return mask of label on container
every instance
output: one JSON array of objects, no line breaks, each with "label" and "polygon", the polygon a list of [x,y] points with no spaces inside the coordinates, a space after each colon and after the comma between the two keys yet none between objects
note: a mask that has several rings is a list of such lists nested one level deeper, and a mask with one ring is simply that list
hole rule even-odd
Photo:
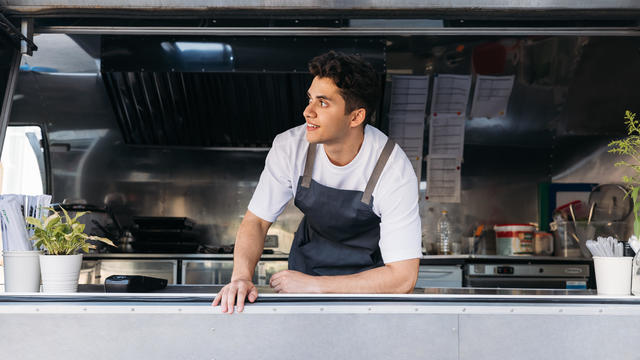
[{"label": "label on container", "polygon": [[497,231],[496,234],[496,239],[500,242],[509,241],[511,246],[510,253],[512,255],[532,255],[534,250],[534,235],[533,231]]}]

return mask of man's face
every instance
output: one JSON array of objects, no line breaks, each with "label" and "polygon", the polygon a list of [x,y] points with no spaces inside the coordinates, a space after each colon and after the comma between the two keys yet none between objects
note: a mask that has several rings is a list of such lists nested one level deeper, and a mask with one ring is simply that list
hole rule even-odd
[{"label": "man's face", "polygon": [[307,140],[311,143],[332,143],[339,142],[347,133],[351,125],[349,114],[345,115],[345,102],[339,92],[339,88],[337,87],[332,79],[315,77],[308,91],[308,104],[303,113],[307,123],[306,132]]}]

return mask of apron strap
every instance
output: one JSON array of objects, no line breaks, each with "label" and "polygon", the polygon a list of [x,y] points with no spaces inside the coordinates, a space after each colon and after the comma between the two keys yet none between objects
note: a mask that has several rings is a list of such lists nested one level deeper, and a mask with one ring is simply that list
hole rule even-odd
[{"label": "apron strap", "polygon": [[362,203],[369,205],[371,201],[373,191],[386,164],[395,146],[394,141],[389,138],[386,143],[379,158],[367,184],[361,200]]},{"label": "apron strap", "polygon": [[313,143],[309,143],[305,164],[305,166],[301,186],[305,188],[309,188],[311,183],[313,168],[316,156],[317,144]]}]

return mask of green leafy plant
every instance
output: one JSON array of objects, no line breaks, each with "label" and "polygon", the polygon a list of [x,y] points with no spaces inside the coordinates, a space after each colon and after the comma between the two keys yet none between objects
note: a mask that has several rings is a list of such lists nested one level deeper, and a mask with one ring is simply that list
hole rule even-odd
[{"label": "green leafy plant", "polygon": [[86,241],[93,240],[100,241],[109,245],[115,246],[112,241],[106,238],[95,236],[90,236],[84,233],[85,225],[78,222],[79,218],[88,212],[78,212],[72,219],[65,209],[61,207],[64,217],[53,208],[46,208],[53,213],[45,218],[38,219],[31,217],[26,218],[27,223],[35,227],[34,234],[31,239],[36,240],[35,247],[39,249],[43,246],[49,255],[70,255],[75,254],[79,249],[86,253],[90,249],[94,249],[96,246]]},{"label": "green leafy plant", "polygon": [[631,196],[633,203],[634,225],[634,235],[640,239],[640,204],[638,197],[640,189],[640,121],[636,120],[636,114],[628,110],[625,113],[625,124],[627,127],[627,137],[622,139],[613,141],[609,143],[610,151],[608,152],[628,156],[629,161],[624,160],[616,162],[615,166],[621,166],[632,170],[633,175],[624,175],[623,180],[628,189],[627,196]]}]

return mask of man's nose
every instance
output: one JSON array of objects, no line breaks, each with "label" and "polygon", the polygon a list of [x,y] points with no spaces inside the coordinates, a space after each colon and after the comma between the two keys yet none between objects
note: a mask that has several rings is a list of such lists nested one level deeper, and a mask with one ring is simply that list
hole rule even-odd
[{"label": "man's nose", "polygon": [[306,118],[313,118],[317,115],[316,114],[313,108],[313,103],[309,103],[306,107],[303,112],[303,116]]}]

